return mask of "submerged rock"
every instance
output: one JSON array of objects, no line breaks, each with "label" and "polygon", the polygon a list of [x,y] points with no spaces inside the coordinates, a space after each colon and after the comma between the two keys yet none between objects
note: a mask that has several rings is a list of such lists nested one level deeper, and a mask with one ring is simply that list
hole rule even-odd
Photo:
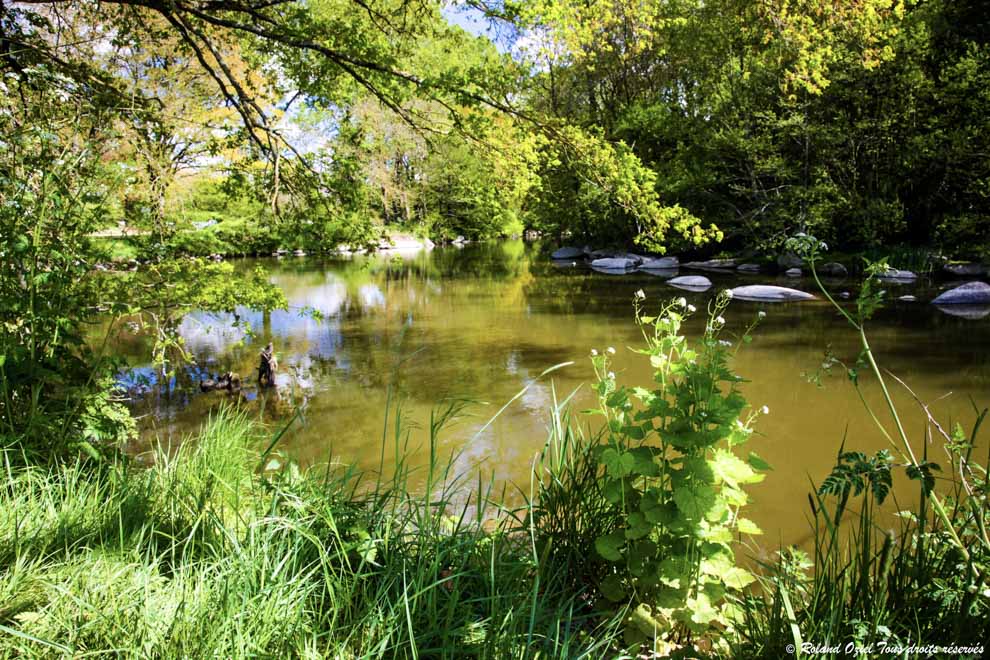
[{"label": "submerged rock", "polygon": [[759,272],[761,268],[759,264],[751,263],[740,264],[737,268],[739,272],[755,273]]},{"label": "submerged rock", "polygon": [[643,270],[646,274],[664,279],[670,279],[676,277],[680,271],[676,268],[672,268],[670,269],[655,269]]},{"label": "submerged rock", "polygon": [[836,262],[828,262],[816,268],[817,272],[823,275],[829,276],[840,277],[848,275],[848,269],[843,264]]},{"label": "submerged rock", "polygon": [[694,261],[684,264],[685,267],[693,269],[704,270],[722,270],[735,268],[738,264],[738,260],[731,258],[726,259],[712,259],[704,261]]},{"label": "submerged rock", "polygon": [[802,270],[799,268],[791,268],[784,272],[787,277],[802,277]]},{"label": "submerged rock", "polygon": [[908,302],[915,302],[917,301],[917,297],[913,295],[903,295],[898,298],[899,301]]},{"label": "submerged rock", "polygon": [[737,287],[732,290],[733,297],[743,300],[758,301],[781,302],[807,300],[811,300],[817,297],[809,293],[790,288],[768,285],[748,285]]},{"label": "submerged rock", "polygon": [[888,269],[882,273],[879,277],[881,280],[896,281],[908,281],[917,279],[917,275],[911,271],[894,269]]},{"label": "submerged rock", "polygon": [[582,249],[573,247],[561,247],[552,253],[551,258],[557,260],[570,260],[584,257],[585,253]]},{"label": "submerged rock", "polygon": [[942,293],[933,300],[933,304],[940,305],[955,305],[990,304],[990,284],[977,281],[973,281],[951,289]]},{"label": "submerged rock", "polygon": [[982,264],[973,262],[966,263],[945,264],[942,269],[951,275],[960,276],[978,276],[987,273],[988,268]]},{"label": "submerged rock", "polygon": [[647,258],[642,261],[640,268],[644,270],[666,270],[677,269],[679,266],[679,261],[677,257],[663,257],[659,258]]},{"label": "submerged rock", "polygon": [[785,252],[777,257],[777,263],[779,267],[786,269],[800,267],[804,265],[804,260],[794,252]]},{"label": "submerged rock", "polygon": [[698,292],[707,290],[712,284],[710,280],[703,276],[681,276],[669,279],[668,284],[681,289]]},{"label": "submerged rock", "polygon": [[622,273],[632,271],[638,266],[638,262],[634,259],[623,257],[606,258],[596,259],[591,263],[591,267],[597,271],[613,273]]}]

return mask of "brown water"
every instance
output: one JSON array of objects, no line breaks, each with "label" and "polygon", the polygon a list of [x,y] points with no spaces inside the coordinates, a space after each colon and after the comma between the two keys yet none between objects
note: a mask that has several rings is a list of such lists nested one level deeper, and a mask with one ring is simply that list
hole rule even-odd
[{"label": "brown water", "polygon": [[[436,250],[407,257],[380,256],[335,260],[296,258],[262,261],[290,301],[290,311],[265,314],[243,311],[254,332],[253,338],[230,330],[230,318],[193,314],[180,330],[198,363],[162,384],[149,366],[147,339],[125,336],[119,348],[133,366],[125,377],[143,428],[142,443],[174,443],[193,432],[226,395],[199,392],[199,379],[232,370],[245,377],[244,406],[267,420],[285,419],[300,405],[305,417],[292,428],[280,447],[306,465],[334,459],[372,469],[379,465],[388,396],[401,403],[413,446],[424,447],[431,410],[448,399],[475,399],[468,412],[442,433],[442,451],[460,451],[456,469],[468,473],[476,468],[528,488],[530,465],[543,444],[552,403],[576,390],[574,411],[594,403],[587,385],[593,378],[588,351],[616,347],[615,371],[625,385],[650,385],[649,362],[626,349],[640,344],[630,305],[635,290],[643,288],[649,302],[683,295],[701,310],[717,289],[748,283],[777,283],[773,277],[707,274],[716,285],[707,293],[685,293],[648,274],[606,275],[575,267],[558,267],[522,241]],[[868,418],[851,384],[841,375],[825,379],[823,388],[810,383],[803,374],[817,370],[826,347],[851,365],[859,350],[853,332],[826,303],[764,304],[734,301],[726,314],[728,334],[740,330],[760,309],[768,313],[752,341],[739,352],[734,368],[749,381],[742,390],[754,407],[769,406],[749,446],[775,466],[764,482],[753,487],[750,516],[767,531],[767,544],[799,542],[805,536],[809,478],[818,482],[829,472],[844,436],[846,448],[872,452],[887,446]],[[924,302],[893,304],[876,314],[869,332],[879,363],[905,380],[944,424],[973,422],[971,398],[980,406],[990,405],[990,318],[966,319],[944,313]],[[280,361],[278,393],[262,394],[252,385],[261,346],[272,340]],[[920,453],[926,418],[903,389],[895,385],[896,397]],[[931,299],[935,286],[891,285],[891,293]],[[700,313],[685,326],[689,336],[698,336],[704,323]],[[527,391],[482,431],[492,415],[523,388]],[[882,411],[876,386],[866,381],[867,399]],[[394,448],[391,429],[385,439],[386,469]],[[786,285],[813,291],[811,281],[787,279]],[[574,361],[543,379],[536,378],[549,366]],[[829,285],[855,293],[854,283],[837,281]],[[944,458],[940,444],[929,447],[936,461]],[[320,311],[321,321],[305,313],[306,307]],[[411,459],[426,462],[425,447]]]}]

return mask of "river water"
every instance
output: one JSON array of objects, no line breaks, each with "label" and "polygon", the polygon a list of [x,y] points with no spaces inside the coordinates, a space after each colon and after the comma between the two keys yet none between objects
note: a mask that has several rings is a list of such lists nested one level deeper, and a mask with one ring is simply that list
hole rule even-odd
[{"label": "river water", "polygon": [[[409,255],[381,255],[332,260],[293,257],[237,262],[245,270],[261,262],[285,293],[291,309],[265,314],[243,310],[253,334],[231,329],[231,317],[192,314],[180,328],[196,363],[162,383],[150,366],[148,339],[125,335],[118,346],[131,368],[122,376],[143,429],[138,453],[158,443],[175,445],[194,432],[210,412],[229,400],[228,394],[199,392],[198,381],[229,370],[241,374],[246,384],[240,399],[248,413],[278,424],[300,405],[304,412],[282,440],[281,449],[306,466],[329,460],[375,470],[385,447],[385,469],[391,468],[395,437],[391,428],[384,434],[386,406],[400,404],[415,464],[425,464],[430,411],[450,400],[470,400],[466,413],[441,433],[440,452],[457,452],[456,471],[477,472],[528,489],[531,462],[546,440],[550,407],[576,390],[572,403],[576,423],[593,426],[595,418],[577,414],[594,403],[588,384],[594,380],[588,351],[616,347],[614,369],[621,384],[650,386],[649,361],[627,349],[642,343],[632,316],[632,295],[641,288],[648,303],[683,295],[701,311],[718,289],[750,283],[784,284],[773,276],[706,273],[715,284],[707,293],[686,293],[649,274],[609,275],[552,263],[534,246],[519,241],[441,249]],[[854,363],[859,347],[851,329],[825,301],[778,304],[733,301],[726,315],[728,339],[762,310],[768,315],[734,360],[735,371],[747,379],[742,391],[754,408],[769,407],[748,447],[774,465],[764,482],[751,487],[753,502],[747,514],[765,529],[764,546],[801,542],[807,534],[807,494],[830,470],[840,445],[870,453],[888,446],[871,422],[849,381],[840,372],[816,385],[807,378],[819,368],[826,348],[846,363]],[[905,381],[947,429],[957,421],[968,427],[975,417],[971,400],[981,407],[990,404],[990,317],[968,318],[947,314],[924,302],[893,302],[876,314],[868,331],[880,364]],[[272,340],[280,362],[277,392],[260,392],[254,385],[259,350]],[[894,383],[895,397],[920,455],[926,431],[925,417],[906,390]],[[929,301],[941,285],[922,283],[890,286],[890,297],[912,294]],[[864,384],[867,399],[882,413],[878,389],[867,377]],[[705,323],[701,312],[684,327],[689,337],[699,335]],[[812,281],[787,278],[786,285],[813,291]],[[836,291],[856,291],[852,280],[828,283]],[[932,459],[945,463],[940,442],[928,447]],[[524,388],[525,392],[487,425],[493,415]],[[574,363],[539,379],[546,368],[568,362]],[[985,458],[985,439],[976,455]]]}]

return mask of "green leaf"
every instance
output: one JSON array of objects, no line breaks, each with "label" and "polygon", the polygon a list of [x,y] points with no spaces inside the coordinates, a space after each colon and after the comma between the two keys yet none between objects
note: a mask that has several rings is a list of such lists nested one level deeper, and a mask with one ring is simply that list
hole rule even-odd
[{"label": "green leaf", "polygon": [[632,454],[625,452],[620,452],[610,447],[603,451],[601,457],[601,462],[606,468],[609,475],[616,478],[621,478],[631,474],[636,463],[636,459]]},{"label": "green leaf", "polygon": [[764,533],[755,523],[748,519],[744,518],[739,518],[737,521],[737,530],[741,533],[752,535],[760,535]]},{"label": "green leaf", "polygon": [[719,611],[713,607],[708,596],[703,592],[696,594],[696,597],[688,599],[686,604],[687,608],[691,613],[690,620],[692,623],[707,627],[710,623],[719,617]]},{"label": "green leaf", "polygon": [[620,531],[599,537],[595,541],[595,546],[596,550],[604,559],[615,562],[621,561],[622,557],[621,551],[625,543],[625,535]]},{"label": "green leaf", "polygon": [[612,408],[622,408],[628,400],[627,392],[623,389],[619,389],[606,398],[606,405]]},{"label": "green leaf", "polygon": [[654,477],[659,475],[660,471],[659,467],[654,459],[654,454],[651,448],[647,447],[637,447],[629,451],[628,454],[632,455],[634,459],[633,472],[643,476]]},{"label": "green leaf", "polygon": [[627,599],[628,595],[627,589],[622,579],[617,575],[612,574],[603,579],[599,585],[599,589],[604,596],[610,601],[615,602],[621,602]]},{"label": "green leaf", "polygon": [[748,464],[737,457],[730,451],[718,449],[714,453],[713,457],[709,462],[716,478],[736,488],[741,484],[754,483],[761,481],[765,476],[755,472]]},{"label": "green leaf", "polygon": [[606,484],[603,490],[603,494],[608,501],[613,504],[619,504],[625,501],[629,501],[635,493],[634,488],[628,479],[610,479]]},{"label": "green leaf", "polygon": [[653,524],[649,522],[641,512],[632,512],[627,519],[627,528],[625,531],[625,537],[628,539],[638,539],[648,535],[653,528]]},{"label": "green leaf", "polygon": [[720,575],[722,580],[726,586],[732,589],[743,589],[755,581],[755,577],[750,573],[744,569],[737,567],[733,567]]},{"label": "green leaf", "polygon": [[771,465],[754,452],[750,452],[747,461],[752,468],[761,471],[768,471],[773,469]]},{"label": "green leaf", "polygon": [[669,625],[661,618],[656,617],[646,604],[641,603],[637,608],[630,613],[630,621],[637,629],[641,633],[651,640],[668,629]]},{"label": "green leaf", "polygon": [[695,484],[693,485],[686,485],[675,490],[673,498],[678,508],[688,519],[701,520],[714,504],[716,499],[714,490],[711,486],[704,484]]},{"label": "green leaf", "polygon": [[645,437],[645,433],[642,427],[634,425],[627,425],[622,427],[621,432],[623,434],[629,438],[635,440],[643,440]]}]

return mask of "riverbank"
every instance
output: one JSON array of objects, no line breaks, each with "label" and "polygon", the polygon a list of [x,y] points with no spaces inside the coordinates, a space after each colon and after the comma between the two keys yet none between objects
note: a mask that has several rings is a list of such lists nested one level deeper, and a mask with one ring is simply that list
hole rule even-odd
[{"label": "riverbank", "polygon": [[[497,494],[452,469],[456,459],[436,456],[426,471],[426,490],[409,489],[410,469],[403,463],[389,474],[364,475],[336,462],[304,473],[277,451],[278,436],[228,409],[208,420],[198,434],[173,452],[163,450],[148,470],[126,463],[15,467],[6,461],[0,504],[0,655],[47,657],[112,654],[127,657],[595,657],[786,657],[806,643],[839,648],[820,657],[843,658],[843,649],[916,644],[957,645],[971,650],[934,657],[981,657],[990,596],[987,586],[966,590],[967,576],[938,521],[926,521],[924,504],[892,534],[876,528],[867,505],[855,517],[819,495],[813,513],[814,553],[788,550],[759,570],[753,590],[731,600],[729,625],[701,635],[658,636],[647,613],[601,597],[597,583],[611,572],[595,541],[618,522],[599,485],[597,452],[572,432],[551,432],[535,470],[530,500],[510,511],[499,506]],[[987,521],[988,507],[984,491],[973,509]],[[970,546],[984,572],[988,557],[975,542]],[[844,515],[853,519],[850,534],[835,533]],[[449,421],[451,410],[438,412],[435,434]],[[970,500],[957,513],[961,530],[969,516]],[[558,411],[553,428],[568,429],[567,417]],[[868,505],[869,495],[849,501]]]}]

